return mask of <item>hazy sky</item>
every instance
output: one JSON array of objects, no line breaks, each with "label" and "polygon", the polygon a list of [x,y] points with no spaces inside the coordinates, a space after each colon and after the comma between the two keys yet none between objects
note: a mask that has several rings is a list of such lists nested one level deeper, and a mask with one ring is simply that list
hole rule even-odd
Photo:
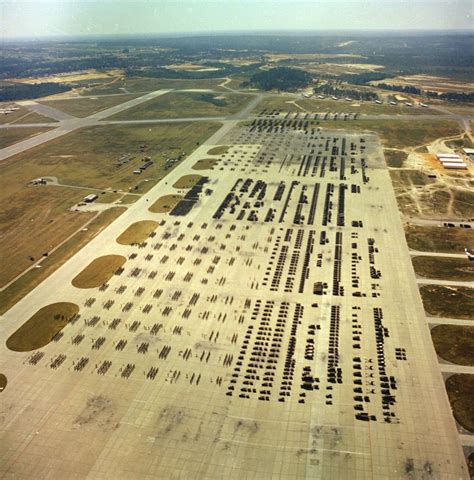
[{"label": "hazy sky", "polygon": [[329,30],[420,29],[473,29],[473,0],[256,0],[0,0],[0,34],[1,38],[30,36],[63,35],[159,33],[243,31],[254,30]]}]

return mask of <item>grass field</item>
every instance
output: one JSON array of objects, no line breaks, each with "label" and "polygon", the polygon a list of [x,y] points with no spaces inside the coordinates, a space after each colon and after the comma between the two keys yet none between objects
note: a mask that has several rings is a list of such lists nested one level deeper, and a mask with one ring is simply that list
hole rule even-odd
[{"label": "grass field", "polygon": [[71,207],[88,194],[87,190],[48,186],[34,187],[28,187],[18,179],[12,179],[12,184],[7,185],[5,177],[1,177],[0,200],[0,259],[2,266],[0,276],[0,287],[11,280],[31,265],[32,261],[36,261],[80,228],[93,217],[93,213],[82,213],[68,211]]},{"label": "grass field", "polygon": [[82,271],[72,280],[72,284],[77,288],[87,289],[92,288],[96,288],[106,283],[114,274],[126,261],[125,257],[118,255],[105,255],[107,256],[102,256],[95,259]]},{"label": "grass field", "polygon": [[125,245],[130,245],[139,244],[145,241],[149,236],[158,226],[158,222],[152,221],[139,221],[131,225],[118,237],[116,241],[120,244]]},{"label": "grass field", "polygon": [[188,189],[193,187],[202,177],[201,175],[185,175],[178,179],[173,185],[174,188],[179,189]]},{"label": "grass field", "polygon": [[[88,188],[132,190],[136,192],[146,192],[177,166],[177,162],[169,169],[165,169],[166,158],[171,157],[175,158],[183,152],[190,153],[204,140],[217,130],[219,124],[199,122],[199,124],[182,123],[174,125],[161,125],[150,128],[123,126],[107,126],[82,129],[9,158],[0,164],[0,261],[2,265],[0,272],[0,286],[5,285],[31,265],[31,257],[36,261],[82,227],[95,214],[89,213],[70,212],[70,208],[91,192]],[[33,178],[53,175],[61,183],[85,187],[77,189],[55,186],[27,186]],[[152,156],[154,164],[141,175],[132,174],[145,156]],[[19,295],[9,289],[0,295],[1,304],[10,305]],[[129,152],[137,158],[120,167],[116,165],[121,154]],[[111,192],[99,197],[101,201],[114,201],[120,196]],[[124,201],[133,201],[137,197],[130,197]]]},{"label": "grass field", "polygon": [[436,350],[439,356],[450,362],[461,365],[474,366],[474,326],[442,325],[438,325],[431,330],[432,339]]},{"label": "grass field", "polygon": [[222,79],[181,80],[177,79],[138,77],[129,77],[122,80],[90,88],[85,88],[82,93],[84,95],[99,95],[130,92],[130,93],[143,92],[147,92],[162,89],[210,89],[217,88],[218,84],[222,82]]},{"label": "grass field", "polygon": [[465,247],[474,247],[474,240],[472,230],[458,228],[428,227],[424,227],[411,225],[405,227],[405,234],[409,248],[420,251],[425,251],[447,253],[463,253]]},{"label": "grass field", "polygon": [[463,319],[474,320],[474,289],[466,287],[451,287],[435,285],[424,285],[420,287],[420,292],[425,310],[430,315],[436,317],[458,318]]},{"label": "grass field", "polygon": [[462,427],[471,432],[474,432],[474,403],[472,399],[472,393],[474,390],[474,375],[464,374],[454,374],[447,379],[445,383],[448,395],[455,419]]},{"label": "grass field", "polygon": [[468,260],[468,258],[458,258],[436,257],[421,256],[417,257],[412,257],[412,261],[416,274],[428,278],[444,280],[474,281],[474,262]]},{"label": "grass field", "polygon": [[[57,176],[59,183],[104,189],[110,188],[127,190],[132,189],[145,178],[152,179],[146,186],[147,190],[180,163],[178,161],[171,169],[165,170],[165,162],[167,157],[176,157],[183,152],[191,153],[199,143],[206,139],[219,128],[219,124],[210,122],[184,123],[148,127],[136,126],[98,126],[81,129],[12,157],[0,165],[0,191],[3,179],[10,185],[14,179],[16,184],[23,184],[34,178],[45,176]],[[154,163],[141,175],[134,175],[132,171],[142,164],[142,159],[146,156],[151,156]],[[117,166],[120,155],[129,152],[135,159],[121,166]],[[142,150],[143,145],[147,146]]]},{"label": "grass field", "polygon": [[140,197],[136,195],[127,195],[123,196],[119,203],[120,204],[127,205],[135,203]]},{"label": "grass field", "polygon": [[[336,100],[329,99],[303,98],[299,96],[288,95],[268,96],[261,101],[254,111],[254,113],[259,113],[264,110],[280,109],[284,111],[303,112],[326,112],[355,113],[380,115],[385,114],[394,115],[407,114],[411,115],[424,114],[438,114],[441,113],[434,110],[414,107],[410,107],[400,104],[395,106],[386,104],[380,105],[373,102],[353,101],[349,102],[342,99]],[[292,103],[287,102],[295,102],[298,106]]]},{"label": "grass field", "polygon": [[51,128],[41,127],[29,127],[17,128],[12,127],[8,128],[4,128],[0,129],[0,149],[4,148],[19,142],[26,139],[48,131]]},{"label": "grass field", "polygon": [[122,120],[172,118],[200,117],[211,116],[224,116],[236,113],[246,105],[252,97],[247,95],[231,94],[223,92],[214,93],[194,92],[172,92],[148,101],[110,117],[111,120]]},{"label": "grass field", "polygon": [[149,211],[153,213],[166,213],[172,210],[179,202],[183,197],[180,195],[166,195],[161,197],[149,207]]},{"label": "grass field", "polygon": [[4,313],[12,306],[63,264],[121,214],[125,212],[126,208],[114,207],[102,212],[88,224],[87,229],[81,230],[52,253],[48,257],[44,257],[41,262],[41,268],[35,268],[30,270],[20,277],[6,289],[0,292],[0,314]]},{"label": "grass field", "polygon": [[124,95],[116,95],[96,97],[79,98],[56,100],[42,101],[40,103],[51,107],[77,117],[86,117],[93,114],[119,104],[127,102],[140,96],[140,94],[126,94]]},{"label": "grass field", "polygon": [[218,163],[218,159],[208,158],[204,159],[201,159],[196,162],[191,169],[196,170],[206,170],[211,169]]},{"label": "grass field", "polygon": [[67,113],[76,117],[88,117],[88,116],[119,104],[127,102],[141,96],[137,92],[136,94],[112,95],[96,97],[76,98],[64,100],[45,100],[42,104],[52,107]]},{"label": "grass field", "polygon": [[6,340],[6,345],[10,350],[18,352],[25,352],[35,350],[44,346],[51,342],[54,336],[60,332],[79,311],[79,307],[75,304],[62,302],[49,305],[40,309]]}]

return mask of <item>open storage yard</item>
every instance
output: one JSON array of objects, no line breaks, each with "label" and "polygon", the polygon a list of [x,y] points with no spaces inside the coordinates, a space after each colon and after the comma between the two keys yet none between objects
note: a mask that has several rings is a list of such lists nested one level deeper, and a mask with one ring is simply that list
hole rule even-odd
[{"label": "open storage yard", "polygon": [[[400,473],[429,475],[435,478],[467,478],[467,469],[432,345],[380,141],[375,134],[316,128],[266,128],[231,123],[185,158],[158,184],[20,302],[3,315],[2,327],[7,337],[15,336],[43,306],[64,302],[79,307],[78,315],[48,333],[34,352],[19,353],[0,346],[0,371],[9,379],[2,395],[7,436],[17,439],[0,461],[0,470],[14,476],[33,465],[37,476],[159,476],[247,478],[302,477],[333,479],[400,478]],[[96,259],[113,254],[128,260],[98,287],[83,289],[71,283]],[[167,196],[177,194],[176,188],[188,189],[174,209],[153,213],[153,206]],[[218,164],[190,181],[196,162],[214,154]],[[86,167],[87,181],[107,182]],[[55,463],[49,461],[50,452],[55,451]],[[74,441],[79,430],[82,442]],[[213,150],[219,144],[229,147]]]}]

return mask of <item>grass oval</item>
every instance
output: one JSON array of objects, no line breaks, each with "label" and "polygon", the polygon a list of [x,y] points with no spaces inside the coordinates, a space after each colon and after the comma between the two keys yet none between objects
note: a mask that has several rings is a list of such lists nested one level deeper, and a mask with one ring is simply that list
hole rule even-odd
[{"label": "grass oval", "polygon": [[139,221],[131,225],[118,237],[116,241],[120,244],[125,245],[132,245],[141,243],[145,241],[149,236],[158,226],[158,222],[152,221]]},{"label": "grass oval", "polygon": [[79,312],[79,308],[76,304],[65,302],[61,302],[48,305],[39,310],[7,339],[6,345],[10,350],[18,352],[25,352],[35,350],[49,344],[55,335],[59,333]]},{"label": "grass oval", "polygon": [[207,153],[207,154],[212,155],[219,155],[227,153],[229,148],[228,146],[216,146],[218,147],[211,148]]},{"label": "grass oval", "polygon": [[183,189],[191,188],[203,177],[200,175],[185,175],[178,179],[173,186],[174,188]]},{"label": "grass oval", "polygon": [[71,281],[74,287],[85,289],[99,287],[108,281],[121,266],[125,263],[126,259],[125,257],[118,255],[106,255],[95,259]]},{"label": "grass oval", "polygon": [[1,374],[0,375],[0,392],[1,392],[6,388],[7,382],[7,377],[5,375]]},{"label": "grass oval", "polygon": [[153,203],[148,210],[153,213],[166,213],[172,210],[183,197],[180,195],[166,195],[159,198]]},{"label": "grass oval", "polygon": [[218,163],[218,159],[217,159],[208,158],[199,160],[193,165],[192,169],[195,170],[206,170],[211,169]]}]

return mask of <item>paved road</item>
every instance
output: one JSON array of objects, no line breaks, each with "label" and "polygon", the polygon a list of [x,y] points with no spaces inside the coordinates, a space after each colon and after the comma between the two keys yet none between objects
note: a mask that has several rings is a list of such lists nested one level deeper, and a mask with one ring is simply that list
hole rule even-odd
[{"label": "paved road", "polygon": [[54,128],[59,126],[60,125],[56,122],[48,122],[44,123],[36,123],[14,124],[0,124],[0,129],[19,128]]},{"label": "paved road", "polygon": [[474,367],[470,366],[461,365],[457,365],[446,363],[439,363],[439,366],[442,373],[455,373],[474,374]]},{"label": "paved road", "polygon": [[410,255],[415,256],[423,256],[436,257],[457,258],[462,258],[466,259],[467,257],[465,253],[454,254],[450,253],[432,252],[426,252],[422,251],[410,250]]},{"label": "paved road", "polygon": [[[410,217],[407,221],[407,224],[411,225],[430,226],[442,226],[443,223],[447,222],[452,223],[458,226],[461,223],[465,224],[469,224],[474,229],[474,221],[470,221],[455,219],[447,219],[445,218],[440,220],[432,219],[428,219],[414,218]],[[448,227],[443,227],[446,228]]]},{"label": "paved road", "polygon": [[157,97],[165,94],[171,92],[171,90],[158,90],[142,96],[123,103],[101,111],[94,114],[86,118],[93,120],[101,120],[116,114],[153,99]]},{"label": "paved road", "polygon": [[427,317],[426,316],[428,323],[433,324],[454,325],[467,326],[474,326],[474,320],[458,319],[453,318],[437,317]]},{"label": "paved road", "polygon": [[231,119],[228,117],[216,116],[214,117],[192,117],[170,118],[158,119],[136,120],[105,120],[99,123],[102,124],[109,125],[120,124],[138,124],[161,123],[173,123],[188,122],[217,121],[222,122]]},{"label": "paved road", "polygon": [[248,117],[253,110],[264,97],[265,96],[261,94],[257,94],[254,99],[249,102],[241,111],[230,117],[234,119],[244,120],[248,119]]},{"label": "paved road", "polygon": [[29,149],[50,141],[54,139],[62,136],[80,127],[75,127],[72,125],[68,127],[61,126],[58,128],[35,136],[24,140],[9,146],[0,150],[0,161],[3,161],[8,158],[12,156],[25,151]]},{"label": "paved road", "polygon": [[55,120],[60,121],[68,120],[77,118],[73,116],[62,111],[49,106],[31,101],[32,102],[25,103],[24,106],[33,111],[41,115],[46,116]]},{"label": "paved road", "polygon": [[465,281],[453,281],[433,279],[423,278],[417,278],[417,283],[421,285],[434,285],[458,287],[471,287],[473,286],[473,282]]},{"label": "paved road", "polygon": [[[71,132],[79,128],[87,126],[97,125],[101,119],[106,118],[110,116],[169,92],[169,90],[158,90],[111,108],[107,109],[85,118],[78,118],[65,114],[67,116],[60,122],[59,127],[55,129],[24,140],[0,150],[0,162],[12,156],[42,144]],[[27,108],[32,109],[42,114],[46,114],[46,110],[52,115],[59,111],[53,108],[31,102],[23,102]]]}]

